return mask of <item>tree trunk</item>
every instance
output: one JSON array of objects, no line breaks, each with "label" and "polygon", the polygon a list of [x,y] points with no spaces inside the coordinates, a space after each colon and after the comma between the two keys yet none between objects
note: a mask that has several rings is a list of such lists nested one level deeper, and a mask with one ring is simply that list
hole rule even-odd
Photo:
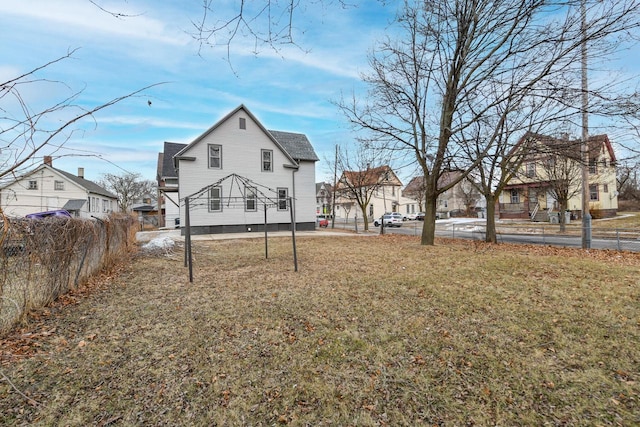
[{"label": "tree trunk", "polygon": [[495,219],[495,197],[493,193],[489,195],[485,195],[486,201],[486,234],[485,238],[486,242],[497,243],[497,237]]},{"label": "tree trunk", "polygon": [[433,195],[429,195],[425,201],[425,214],[422,234],[421,239],[421,245],[435,245],[435,231],[436,209],[436,204],[437,198]]},{"label": "tree trunk", "polygon": [[560,201],[559,206],[560,209],[559,216],[560,232],[563,233],[566,231],[566,218],[565,214],[567,206],[567,200],[562,200],[564,201]]},{"label": "tree trunk", "polygon": [[364,207],[360,206],[363,216],[364,226],[364,231],[368,231],[369,230],[368,215],[367,217],[366,206]]}]

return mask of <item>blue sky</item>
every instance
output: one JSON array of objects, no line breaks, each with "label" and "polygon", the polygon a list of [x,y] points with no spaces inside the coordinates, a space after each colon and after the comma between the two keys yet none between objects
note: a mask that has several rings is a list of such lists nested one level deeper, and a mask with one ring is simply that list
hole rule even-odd
[{"label": "blue sky", "polygon": [[[97,2],[103,7],[130,15],[120,20],[102,11],[88,0],[1,0],[0,5],[2,41],[0,45],[0,81],[5,81],[78,48],[73,56],[44,70],[37,77],[63,82],[67,85],[34,85],[25,88],[23,93],[32,107],[50,105],[75,91],[82,91],[76,103],[86,107],[95,106],[154,83],[167,82],[96,114],[95,121],[86,121],[81,127],[84,131],[73,134],[63,149],[54,153],[54,166],[72,172],[84,166],[87,179],[98,180],[103,173],[139,172],[145,179],[155,179],[157,159],[165,141],[188,143],[241,103],[246,105],[268,129],[297,132],[307,134],[321,160],[317,168],[317,179],[329,178],[332,173],[324,160],[333,156],[335,144],[347,145],[355,141],[343,117],[331,101],[360,87],[359,73],[367,70],[367,52],[382,35],[395,10],[370,0],[357,7],[343,9],[335,2],[304,2],[295,16],[295,41],[301,46],[283,46],[278,53],[264,46],[256,56],[252,38],[237,37],[232,44],[229,65],[226,47],[204,48],[199,56],[197,43],[189,34],[191,21],[202,18],[201,0],[166,1],[148,0],[114,0]],[[234,2],[219,1],[221,19],[230,16]]]},{"label": "blue sky", "polygon": [[[167,82],[96,114],[95,121],[85,121],[62,149],[54,152],[54,166],[72,172],[84,166],[86,178],[98,181],[103,173],[137,172],[147,179],[155,179],[158,154],[166,141],[188,143],[241,103],[248,107],[268,129],[305,133],[320,156],[316,171],[317,180],[332,179],[332,172],[325,159],[332,158],[336,144],[346,147],[355,143],[355,138],[341,114],[331,101],[355,92],[365,94],[359,73],[368,71],[367,53],[384,34],[399,2],[391,2],[386,8],[374,0],[358,1],[358,7],[341,8],[337,0],[302,1],[294,17],[294,37],[299,46],[282,46],[278,53],[263,45],[256,56],[252,38],[239,36],[233,42],[229,59],[226,47],[204,48],[198,56],[198,44],[188,33],[192,28],[191,22],[202,17],[202,0],[95,0],[104,8],[130,15],[120,20],[102,11],[89,0],[0,0],[2,42],[0,46],[0,81],[6,81],[78,48],[71,58],[49,67],[36,77],[66,83],[24,86],[23,94],[32,107],[49,106],[74,92],[81,91],[76,103],[89,108],[155,83]],[[625,76],[638,76],[640,49],[636,49],[622,52],[608,65]],[[220,10],[216,18],[225,19],[237,12],[237,0],[215,0]],[[412,170],[397,171],[405,184]],[[628,134],[616,131],[609,136],[622,141]],[[608,72],[601,72],[598,80],[609,80]],[[638,85],[637,77],[632,77],[628,84]]]}]

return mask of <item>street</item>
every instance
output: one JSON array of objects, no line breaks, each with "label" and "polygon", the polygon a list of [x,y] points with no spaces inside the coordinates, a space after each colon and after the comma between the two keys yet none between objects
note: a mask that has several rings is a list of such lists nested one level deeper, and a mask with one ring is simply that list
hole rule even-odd
[{"label": "street", "polygon": [[[582,239],[580,235],[559,234],[558,226],[547,223],[539,223],[523,224],[518,230],[508,224],[502,228],[503,223],[499,222],[496,225],[498,229],[497,240],[502,243],[533,244],[580,248],[582,247]],[[604,229],[593,227],[592,232],[591,249],[619,250],[640,252],[640,233],[623,231],[614,229]],[[436,237],[455,238],[475,240],[485,240],[485,220],[473,218],[455,218],[436,221]],[[385,227],[384,233],[421,236],[423,221],[405,221],[401,227]],[[334,227],[338,228],[356,230],[354,222],[344,223],[337,219]],[[370,223],[369,232],[380,232],[379,228]],[[358,232],[364,232],[363,223],[358,223]]]}]

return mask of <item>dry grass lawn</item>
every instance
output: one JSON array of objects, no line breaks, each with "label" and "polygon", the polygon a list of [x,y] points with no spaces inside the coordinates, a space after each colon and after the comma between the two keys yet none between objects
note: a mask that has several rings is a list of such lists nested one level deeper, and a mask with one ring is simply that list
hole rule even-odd
[{"label": "dry grass lawn", "polygon": [[0,425],[254,425],[372,426],[377,425],[497,425],[508,426],[575,425],[640,425],[640,255],[635,254],[503,245],[493,246],[475,242],[439,240],[435,247],[420,247],[418,238],[388,235],[368,237],[307,237],[298,239],[299,272],[294,272],[290,239],[271,238],[269,259],[265,259],[262,239],[195,242],[195,282],[190,285],[180,252],[171,257],[137,255],[132,263],[103,281],[103,286],[82,296],[74,295],[42,312],[1,344]]}]

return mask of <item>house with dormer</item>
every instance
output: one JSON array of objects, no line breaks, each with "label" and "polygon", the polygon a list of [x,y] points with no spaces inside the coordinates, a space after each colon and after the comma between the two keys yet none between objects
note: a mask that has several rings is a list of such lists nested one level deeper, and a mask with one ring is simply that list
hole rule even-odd
[{"label": "house with dormer", "polygon": [[[316,217],[315,164],[319,159],[305,134],[281,131],[267,130],[259,120],[244,105],[240,105],[171,157],[177,176],[180,226],[185,227],[185,201],[189,200],[189,222],[192,234],[206,234],[240,232],[257,232],[267,230],[291,230],[292,217],[297,230],[315,230]],[[165,152],[163,162],[167,161]]]}]

